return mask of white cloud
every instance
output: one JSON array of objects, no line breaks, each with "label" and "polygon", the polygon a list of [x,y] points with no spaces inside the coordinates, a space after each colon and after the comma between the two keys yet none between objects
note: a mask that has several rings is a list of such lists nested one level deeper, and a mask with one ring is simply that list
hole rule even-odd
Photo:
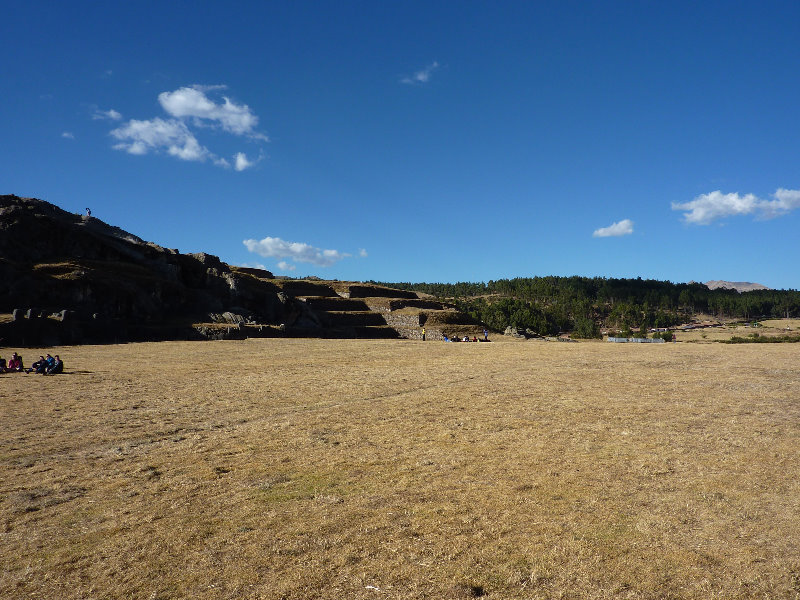
[{"label": "white cloud", "polygon": [[96,109],[92,116],[92,120],[122,120],[122,114],[112,108],[107,111],[103,111]]},{"label": "white cloud", "polygon": [[236,171],[242,171],[255,165],[259,161],[249,161],[244,153],[240,152],[234,155],[234,167]]},{"label": "white cloud", "polygon": [[366,250],[366,249],[361,248],[363,249],[359,249],[359,257],[364,258],[368,257],[368,254]]},{"label": "white cloud", "polygon": [[621,221],[616,222],[609,226],[597,229],[593,233],[593,237],[615,237],[633,234],[633,222],[629,219],[625,219]]},{"label": "white cloud", "polygon": [[439,63],[435,61],[434,62],[410,76],[407,76],[401,79],[401,83],[408,84],[418,84],[427,83],[430,79],[433,72],[439,68]]},{"label": "white cloud", "polygon": [[224,130],[236,135],[243,135],[267,141],[267,137],[255,130],[259,120],[247,105],[234,103],[227,97],[223,97],[222,102],[218,104],[208,97],[206,92],[221,89],[225,86],[204,86],[196,85],[191,87],[183,87],[175,91],[159,93],[158,99],[163,109],[172,116],[178,118],[194,118],[197,125],[202,125],[204,120],[217,124]]},{"label": "white cloud", "polygon": [[291,264],[284,261],[280,261],[277,265],[279,269],[283,270],[284,271],[292,271],[296,270],[296,266]]},{"label": "white cloud", "polygon": [[683,220],[688,224],[707,225],[716,220],[731,216],[748,215],[752,214],[761,219],[769,219],[784,215],[800,207],[800,190],[789,190],[780,188],[772,196],[775,200],[764,200],[752,194],[741,195],[737,193],[724,194],[719,190],[697,196],[694,200],[684,203],[672,203],[672,209],[684,211]]},{"label": "white cloud", "polygon": [[336,250],[320,249],[305,243],[283,241],[279,238],[266,237],[260,241],[252,239],[242,241],[249,251],[264,257],[279,258],[288,258],[297,262],[306,262],[322,267],[328,267],[351,255]]},{"label": "white cloud", "polygon": [[111,131],[109,135],[121,141],[113,147],[119,150],[123,150],[131,154],[140,155],[146,154],[150,151],[163,151],[182,160],[193,161],[203,161],[209,158],[215,158],[208,150],[199,143],[183,122],[174,119],[166,120],[157,118],[150,120],[131,120],[126,124]]},{"label": "white cloud", "polygon": [[67,131],[63,131],[61,135],[62,138],[71,139],[75,139],[75,137],[73,133]]},{"label": "white cloud", "polygon": [[759,208],[762,211],[761,218],[768,219],[784,215],[796,209],[800,208],[800,190],[791,190],[780,188],[773,194],[775,200],[762,202]]},{"label": "white cloud", "polygon": [[[231,161],[212,152],[198,141],[194,128],[213,127],[234,135],[265,142],[269,140],[267,136],[257,131],[258,118],[247,105],[237,104],[224,96],[219,103],[209,97],[209,93],[227,88],[223,85],[196,85],[158,94],[158,100],[162,107],[171,117],[142,120],[131,119],[125,124],[111,131],[110,135],[120,141],[112,147],[133,154],[142,155],[151,152],[163,152],[183,160],[202,162],[208,160],[216,166],[242,171],[252,167],[262,159],[263,155],[251,161],[243,151],[234,154]],[[92,118],[98,120],[120,120],[123,116],[115,110],[102,111],[96,108]]]}]

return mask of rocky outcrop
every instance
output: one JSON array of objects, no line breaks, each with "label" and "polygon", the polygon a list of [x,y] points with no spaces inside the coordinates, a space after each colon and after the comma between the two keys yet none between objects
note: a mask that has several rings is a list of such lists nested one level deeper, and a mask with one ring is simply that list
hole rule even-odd
[{"label": "rocky outcrop", "polygon": [[734,282],[719,280],[713,280],[705,283],[706,287],[712,290],[720,288],[727,289],[732,289],[740,292],[745,292],[757,290],[768,290],[768,287],[758,283],[746,282]]},{"label": "rocky outcrop", "polygon": [[[215,256],[203,253],[186,254],[154,244],[95,218],[72,214],[41,200],[0,195],[0,313],[9,313],[20,307],[35,307],[39,314],[52,315],[66,310],[72,324],[57,326],[50,322],[34,323],[33,313],[9,323],[0,323],[0,335],[8,342],[39,337],[50,339],[56,337],[66,343],[180,337],[174,329],[183,327],[190,338],[189,322],[211,320],[210,314],[239,314],[259,323],[290,323],[304,312],[292,302],[282,301],[268,271],[230,267]],[[45,320],[66,323],[66,318]]]},{"label": "rocky outcrop", "polygon": [[155,244],[95,218],[72,214],[42,200],[0,195],[0,340],[11,345],[50,345],[176,339],[243,339],[247,337],[298,336],[369,338],[421,338],[421,326],[428,327],[428,340],[476,331],[476,323],[452,307],[430,299],[420,299],[416,293],[371,284],[334,281],[275,279],[268,270],[230,266],[216,256],[204,253],[185,254]]},{"label": "rocky outcrop", "polygon": [[541,335],[531,329],[527,328],[517,328],[509,326],[504,330],[504,335],[515,338],[520,339],[544,339]]}]

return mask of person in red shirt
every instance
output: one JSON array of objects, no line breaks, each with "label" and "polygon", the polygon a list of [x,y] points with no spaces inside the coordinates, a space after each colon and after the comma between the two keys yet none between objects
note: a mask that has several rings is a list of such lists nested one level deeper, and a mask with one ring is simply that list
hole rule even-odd
[{"label": "person in red shirt", "polygon": [[15,351],[11,358],[8,362],[6,369],[9,372],[23,372],[23,362],[21,357]]}]

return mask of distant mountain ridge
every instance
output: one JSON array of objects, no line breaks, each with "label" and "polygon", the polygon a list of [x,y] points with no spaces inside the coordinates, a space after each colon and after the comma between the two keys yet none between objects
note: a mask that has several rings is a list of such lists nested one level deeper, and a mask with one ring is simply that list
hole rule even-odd
[{"label": "distant mountain ridge", "polygon": [[758,290],[765,290],[772,289],[759,283],[745,282],[733,282],[721,280],[712,280],[705,283],[708,288],[712,290],[720,288],[727,289],[734,289],[740,292],[746,292]]}]

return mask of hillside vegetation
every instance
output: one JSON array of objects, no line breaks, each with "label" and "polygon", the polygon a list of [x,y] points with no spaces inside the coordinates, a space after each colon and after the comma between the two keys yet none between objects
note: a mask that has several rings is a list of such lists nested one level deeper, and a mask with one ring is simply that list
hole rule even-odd
[{"label": "hillside vegetation", "polygon": [[787,318],[800,316],[800,291],[763,289],[741,293],[733,289],[718,288],[713,290],[700,283],[676,283],[655,280],[548,276],[497,280],[486,283],[382,283],[387,286],[420,292],[452,300],[460,309],[495,329],[501,330],[508,326],[532,330],[542,335],[552,335],[562,331],[574,331],[573,337],[597,337],[601,327],[619,329],[668,327],[689,321],[695,313],[703,313],[726,319]]}]

